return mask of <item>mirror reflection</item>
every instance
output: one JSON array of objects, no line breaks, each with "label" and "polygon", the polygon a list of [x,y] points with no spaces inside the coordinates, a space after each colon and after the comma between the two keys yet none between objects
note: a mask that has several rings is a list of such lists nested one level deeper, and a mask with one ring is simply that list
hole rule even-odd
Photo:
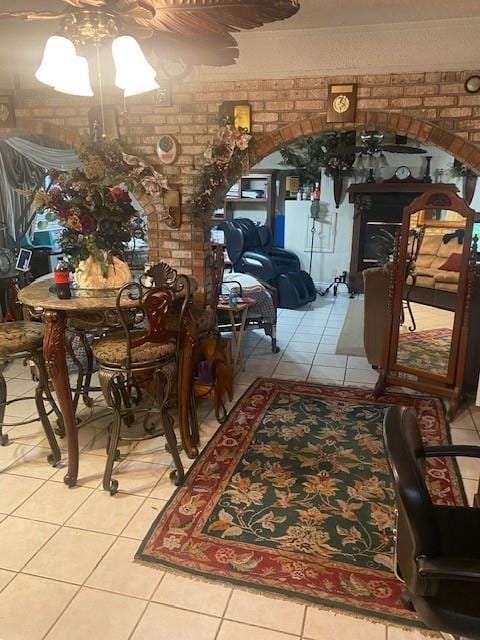
[{"label": "mirror reflection", "polygon": [[466,219],[457,212],[443,209],[429,209],[417,212],[411,216],[409,232],[405,276],[396,364],[400,367],[441,376],[447,376],[451,349],[458,287],[461,273],[462,257],[465,250],[464,242]]}]

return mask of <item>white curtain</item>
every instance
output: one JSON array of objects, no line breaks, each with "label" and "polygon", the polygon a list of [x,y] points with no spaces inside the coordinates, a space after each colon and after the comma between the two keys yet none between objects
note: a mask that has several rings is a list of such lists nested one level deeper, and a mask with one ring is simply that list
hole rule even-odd
[{"label": "white curtain", "polygon": [[56,149],[40,145],[20,137],[10,137],[4,141],[16,151],[35,164],[45,169],[55,169],[65,171],[70,171],[81,166],[76,151],[72,149]]},{"label": "white curtain", "polygon": [[8,235],[14,240],[19,241],[18,235],[25,230],[18,230],[18,224],[27,201],[24,195],[20,193],[20,190],[34,189],[42,178],[42,173],[50,169],[55,169],[61,171],[70,171],[80,166],[80,162],[76,151],[72,149],[57,149],[33,142],[24,138],[15,136],[4,140],[3,153],[0,147],[0,209],[3,209],[2,216],[7,228]]}]

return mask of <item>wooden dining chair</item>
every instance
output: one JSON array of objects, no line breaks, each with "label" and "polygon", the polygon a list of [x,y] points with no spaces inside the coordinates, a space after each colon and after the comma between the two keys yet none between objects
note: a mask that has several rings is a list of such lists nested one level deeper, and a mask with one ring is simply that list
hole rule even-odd
[{"label": "wooden dining chair", "polygon": [[[118,491],[118,481],[112,478],[114,463],[119,457],[118,445],[121,440],[139,441],[165,435],[175,467],[170,476],[178,486],[183,482],[184,472],[178,449],[173,420],[170,411],[178,364],[179,342],[179,331],[167,325],[176,301],[174,291],[168,286],[146,288],[140,283],[131,283],[122,287],[117,296],[116,310],[119,320],[119,331],[97,341],[93,346],[93,353],[99,365],[99,379],[106,402],[113,412],[113,423],[110,428],[107,450],[107,458],[102,487],[113,495]],[[133,327],[131,310],[124,307],[125,299],[138,310]],[[156,416],[160,419],[156,422],[151,419]],[[180,318],[180,327],[184,318]]]}]

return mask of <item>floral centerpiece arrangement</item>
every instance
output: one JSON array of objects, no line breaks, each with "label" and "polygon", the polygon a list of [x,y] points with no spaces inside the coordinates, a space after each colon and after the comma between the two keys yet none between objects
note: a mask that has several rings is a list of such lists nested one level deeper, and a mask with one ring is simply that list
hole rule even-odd
[{"label": "floral centerpiece arrangement", "polygon": [[[59,242],[69,267],[76,272],[77,280],[83,287],[88,285],[82,281],[82,275],[93,270],[97,272],[97,286],[91,287],[110,286],[112,269],[122,270],[124,280],[129,278],[129,273],[122,267],[128,242],[132,239],[136,225],[135,220],[139,214],[133,205],[131,196],[140,197],[144,194],[161,195],[169,188],[165,177],[139,157],[125,153],[118,143],[101,141],[85,145],[78,151],[81,167],[68,173],[49,171],[50,185],[35,195],[34,206],[38,212],[46,212],[46,221],[57,219],[63,228]],[[98,273],[106,282],[98,282]]]},{"label": "floral centerpiece arrangement", "polygon": [[215,209],[223,207],[227,191],[230,187],[248,169],[248,147],[252,136],[247,131],[234,127],[228,119],[222,122],[215,139],[208,147],[205,153],[206,162],[195,183],[194,192],[190,201],[190,207],[194,215],[200,217],[205,224],[210,220]]}]

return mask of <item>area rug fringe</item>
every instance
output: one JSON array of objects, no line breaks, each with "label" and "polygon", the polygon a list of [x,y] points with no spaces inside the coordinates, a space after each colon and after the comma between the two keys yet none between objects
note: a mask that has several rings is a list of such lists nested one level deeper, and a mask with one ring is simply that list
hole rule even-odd
[{"label": "area rug fringe", "polygon": [[[158,571],[162,571],[181,578],[187,578],[199,584],[206,582],[213,585],[220,585],[226,588],[234,589],[254,595],[263,595],[274,600],[285,602],[295,603],[304,606],[308,606],[337,615],[345,615],[362,621],[368,618],[360,612],[338,606],[334,607],[296,595],[291,596],[262,586],[262,588],[249,587],[243,583],[236,583],[223,578],[218,578],[208,575],[194,573],[190,570],[169,566],[168,564],[156,563],[144,560],[135,556],[134,563]],[[379,617],[371,618],[374,623],[393,626],[406,631],[410,631],[414,628],[419,628],[418,622],[401,624],[385,619],[381,620]],[[438,634],[425,627],[421,628],[423,635],[438,638]]]}]

